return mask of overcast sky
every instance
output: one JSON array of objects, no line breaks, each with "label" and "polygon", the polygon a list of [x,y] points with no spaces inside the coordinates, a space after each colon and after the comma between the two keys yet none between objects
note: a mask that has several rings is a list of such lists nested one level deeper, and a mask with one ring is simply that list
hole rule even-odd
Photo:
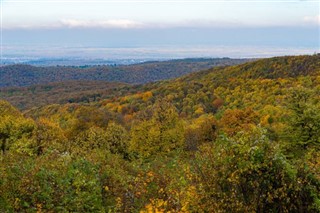
[{"label": "overcast sky", "polygon": [[71,0],[67,1],[43,0],[36,1],[26,0],[3,0],[2,7],[3,28],[78,28],[82,27],[99,28],[153,28],[187,26],[194,27],[215,27],[219,26],[226,27],[234,27],[249,26],[253,27],[272,26],[314,26],[320,24],[319,7],[319,1],[306,1],[272,0],[268,1],[262,0],[240,1],[222,0],[192,1],[148,0],[140,1],[128,0],[124,1],[120,0],[81,1]]},{"label": "overcast sky", "polygon": [[72,47],[77,46],[129,47],[162,46],[168,45],[185,46],[191,45],[196,46],[257,46],[296,48],[308,48],[312,51],[319,51],[320,1],[302,0],[293,1],[289,0],[248,0],[244,1],[236,0],[196,0],[192,1],[168,0],[113,0],[81,1],[71,0],[67,1],[43,0],[36,1],[26,0],[1,0],[2,18],[3,46],[40,45]]}]

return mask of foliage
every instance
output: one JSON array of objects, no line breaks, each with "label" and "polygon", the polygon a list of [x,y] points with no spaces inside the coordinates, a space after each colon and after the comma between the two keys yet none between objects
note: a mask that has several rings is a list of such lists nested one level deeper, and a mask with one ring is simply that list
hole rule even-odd
[{"label": "foliage", "polygon": [[110,98],[89,103],[76,103],[47,105],[29,110],[23,114],[5,101],[0,101],[0,212],[320,212],[320,155],[319,151],[320,115],[320,96],[319,55],[311,56],[281,57],[260,60],[237,66],[216,68],[195,73],[176,79],[147,84],[142,86],[115,88],[110,91]]},{"label": "foliage", "polygon": [[176,110],[172,105],[165,101],[160,101],[162,102],[157,103],[154,110],[152,118],[150,120],[144,121],[137,125],[132,128],[132,132],[130,146],[130,150],[137,153],[140,157],[148,157],[153,156],[158,154],[162,155],[163,154],[168,153],[174,150],[181,149],[183,145],[183,125],[179,119]]},{"label": "foliage", "polygon": [[[305,168],[295,166],[282,154],[278,144],[269,140],[265,135],[264,130],[257,129],[252,132],[238,135],[233,138],[222,138],[211,145],[203,146],[199,153],[197,154],[194,167],[197,175],[195,178],[199,185],[198,192],[202,201],[201,206],[208,211],[239,212],[316,212],[318,207],[314,208],[314,192],[319,193],[319,181],[310,177]],[[309,187],[315,189],[315,191],[310,191]]]},{"label": "foliage", "polygon": [[301,150],[305,150],[311,147],[318,148],[320,144],[320,106],[319,99],[313,99],[314,95],[311,94],[316,91],[308,89],[301,87],[293,89],[289,97],[288,108],[292,111],[293,115],[292,115],[288,125],[289,138],[291,143],[291,146]]},{"label": "foliage", "polygon": [[39,67],[21,64],[3,66],[0,70],[1,79],[0,82],[0,87],[26,86],[51,83],[56,82],[78,80],[90,80],[115,82],[136,83],[144,83],[167,79],[174,78],[193,72],[206,69],[217,66],[222,66],[240,64],[249,60],[247,59],[233,59],[227,58],[199,59],[186,59],[163,61],[155,61],[129,65],[109,66],[75,67],[71,66]]}]

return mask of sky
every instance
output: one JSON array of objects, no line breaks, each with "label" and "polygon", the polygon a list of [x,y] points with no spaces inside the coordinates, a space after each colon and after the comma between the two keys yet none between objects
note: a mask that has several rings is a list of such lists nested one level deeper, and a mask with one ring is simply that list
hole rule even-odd
[{"label": "sky", "polygon": [[2,55],[44,56],[53,57],[63,56],[96,57],[108,58],[115,55],[108,50],[126,49],[131,53],[127,56],[134,57],[134,53],[146,55],[150,54],[156,50],[169,57],[187,57],[200,56],[211,57],[224,56],[242,57],[255,56],[302,54],[319,52],[320,1],[308,0],[247,0],[243,1],[237,0],[125,0],[77,0],[62,1],[58,0],[0,0],[1,7]]}]

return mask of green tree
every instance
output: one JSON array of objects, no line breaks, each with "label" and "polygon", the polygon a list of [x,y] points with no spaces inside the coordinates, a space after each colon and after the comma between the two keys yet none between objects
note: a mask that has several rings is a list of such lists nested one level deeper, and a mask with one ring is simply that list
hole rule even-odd
[{"label": "green tree", "polygon": [[269,140],[266,136],[266,132],[258,128],[252,132],[239,134],[233,138],[227,138],[223,137],[215,142],[214,144],[202,146],[193,163],[193,167],[196,174],[194,180],[197,184],[199,200],[198,207],[198,211],[241,212],[318,212],[319,208],[317,204],[319,197],[319,179],[314,178],[307,170],[302,170],[282,154],[278,144]]},{"label": "green tree", "polygon": [[287,106],[291,112],[290,119],[288,119],[288,129],[285,137],[289,139],[289,146],[298,150],[303,151],[311,147],[316,148],[320,148],[320,105],[317,97],[315,91],[303,87],[299,87],[292,90],[290,93]]}]

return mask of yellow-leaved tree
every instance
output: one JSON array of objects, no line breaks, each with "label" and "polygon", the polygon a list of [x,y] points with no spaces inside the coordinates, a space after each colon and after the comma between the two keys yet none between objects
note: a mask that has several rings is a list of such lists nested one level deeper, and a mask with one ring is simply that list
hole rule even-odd
[{"label": "yellow-leaved tree", "polygon": [[182,148],[184,143],[184,126],[182,122],[179,118],[175,107],[170,103],[164,100],[156,103],[154,107],[153,114],[152,118],[148,120],[142,121],[136,125],[132,126],[131,135],[130,150],[136,153],[141,157],[147,157],[158,154],[164,154],[174,150]]}]

